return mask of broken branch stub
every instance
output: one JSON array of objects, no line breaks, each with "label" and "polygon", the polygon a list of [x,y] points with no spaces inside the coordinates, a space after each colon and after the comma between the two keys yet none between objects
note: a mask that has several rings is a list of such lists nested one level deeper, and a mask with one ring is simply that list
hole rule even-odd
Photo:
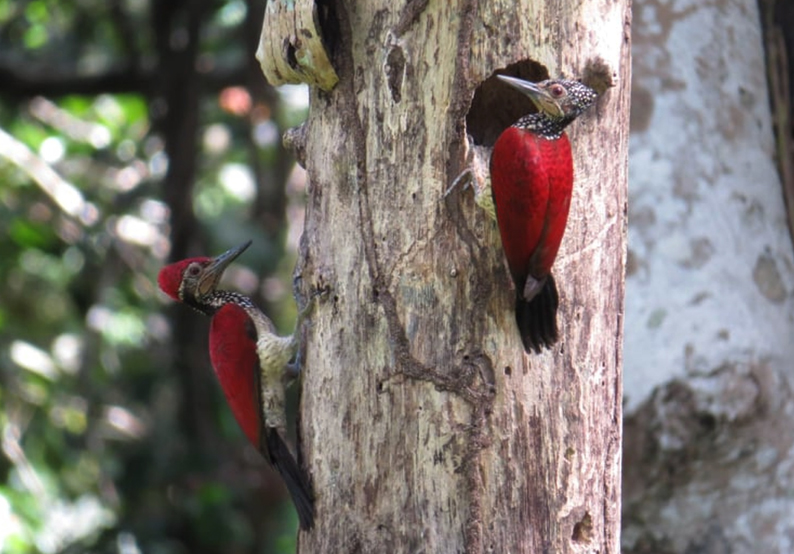
[{"label": "broken branch stub", "polygon": [[326,91],[331,90],[338,81],[338,77],[331,64],[329,56],[324,47],[317,23],[316,6],[314,0],[270,0],[266,7],[260,39],[256,54],[266,79],[273,85],[304,83],[317,86]]}]

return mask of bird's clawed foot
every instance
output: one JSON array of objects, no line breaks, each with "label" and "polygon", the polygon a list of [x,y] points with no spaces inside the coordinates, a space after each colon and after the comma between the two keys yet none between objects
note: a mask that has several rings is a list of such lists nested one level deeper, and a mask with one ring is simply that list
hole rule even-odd
[{"label": "bird's clawed foot", "polygon": [[325,297],[330,293],[328,288],[316,289],[310,296],[306,304],[298,313],[295,328],[292,337],[292,344],[295,354],[290,362],[284,367],[283,376],[283,381],[286,386],[290,384],[300,376],[302,364],[302,349],[300,344],[302,333],[301,328],[304,323],[311,324],[310,317],[317,303],[319,297]]},{"label": "bird's clawed foot", "polygon": [[329,293],[329,288],[324,288],[322,289],[317,289],[313,291],[305,305],[299,312],[297,316],[296,326],[295,328],[297,333],[304,321],[308,321],[317,303],[318,297],[327,297]]},{"label": "bird's clawed foot", "polygon": [[301,367],[300,356],[296,355],[296,358],[285,366],[282,378],[285,386],[291,385],[300,375],[301,371]]},{"label": "bird's clawed foot", "polygon": [[446,198],[458,185],[463,184],[464,190],[471,186],[475,194],[475,203],[487,212],[492,219],[496,218],[495,209],[491,192],[490,176],[489,169],[490,159],[493,148],[475,144],[473,136],[468,136],[466,158],[467,167],[455,178],[450,186],[445,192],[442,199]]},{"label": "bird's clawed foot", "polygon": [[463,190],[467,189],[471,184],[474,178],[474,174],[471,168],[467,168],[462,172],[455,178],[450,186],[445,192],[442,198],[446,198],[455,188],[461,184],[463,184]]}]

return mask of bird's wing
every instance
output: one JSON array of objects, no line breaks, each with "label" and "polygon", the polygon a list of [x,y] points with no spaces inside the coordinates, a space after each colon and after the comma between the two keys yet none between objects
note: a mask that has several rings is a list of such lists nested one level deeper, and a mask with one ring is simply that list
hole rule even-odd
[{"label": "bird's wing", "polygon": [[308,479],[298,464],[279,429],[266,427],[263,411],[260,364],[256,347],[256,332],[252,321],[242,308],[234,304],[226,304],[213,316],[210,333],[210,354],[212,363],[232,412],[249,440],[279,473],[286,485],[298,512],[301,527],[307,529],[313,526],[313,495]]},{"label": "bird's wing", "polygon": [[211,362],[230,408],[249,441],[256,447],[260,447],[262,416],[260,407],[259,366],[256,348],[256,337],[251,320],[242,308],[234,304],[226,304],[216,312],[211,323],[209,344]]},{"label": "bird's wing", "polygon": [[541,156],[541,144],[546,141],[524,130],[511,126],[501,134],[494,147],[491,162],[491,184],[503,249],[513,278],[518,288],[522,289],[527,276],[530,272],[530,262],[542,237],[549,200],[549,178],[546,166]]},{"label": "bird's wing", "polygon": [[543,140],[540,145],[543,158],[545,161],[549,192],[542,230],[535,253],[530,264],[529,273],[537,277],[542,277],[549,274],[561,244],[566,227],[572,194],[573,184],[573,166],[570,145],[567,135],[562,134],[560,138],[553,140]]}]

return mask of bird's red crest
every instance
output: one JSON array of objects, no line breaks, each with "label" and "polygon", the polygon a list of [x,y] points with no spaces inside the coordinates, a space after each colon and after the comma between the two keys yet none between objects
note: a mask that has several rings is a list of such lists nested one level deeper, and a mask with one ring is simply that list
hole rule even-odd
[{"label": "bird's red crest", "polygon": [[175,300],[179,301],[179,289],[184,276],[184,271],[190,264],[195,262],[202,263],[210,262],[210,258],[203,258],[193,258],[180,261],[169,265],[162,268],[158,275],[158,284],[161,290]]}]

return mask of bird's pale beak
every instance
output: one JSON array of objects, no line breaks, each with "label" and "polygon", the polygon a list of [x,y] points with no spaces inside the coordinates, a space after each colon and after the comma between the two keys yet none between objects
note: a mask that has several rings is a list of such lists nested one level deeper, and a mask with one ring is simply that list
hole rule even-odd
[{"label": "bird's pale beak", "polygon": [[212,259],[210,263],[204,269],[198,281],[197,290],[199,297],[211,293],[217,286],[226,268],[250,246],[252,242],[250,240],[240,245],[231,249]]},{"label": "bird's pale beak", "polygon": [[498,79],[510,85],[530,98],[540,112],[541,111],[553,117],[563,117],[565,114],[557,101],[549,94],[547,90],[538,84],[513,77],[502,75],[497,75]]}]

